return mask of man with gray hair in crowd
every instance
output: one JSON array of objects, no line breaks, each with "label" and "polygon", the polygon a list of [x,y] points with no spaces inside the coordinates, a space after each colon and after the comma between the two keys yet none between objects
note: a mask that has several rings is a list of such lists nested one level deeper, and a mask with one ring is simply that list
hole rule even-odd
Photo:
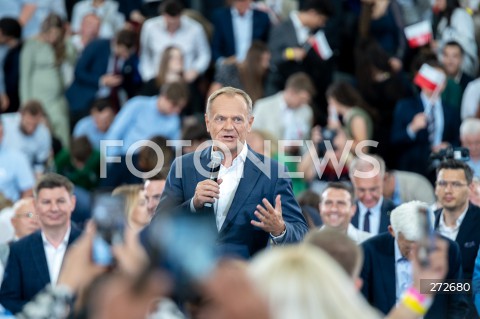
[{"label": "man with gray hair in crowd", "polygon": [[[364,262],[361,274],[364,284],[362,292],[370,304],[386,314],[392,309],[413,281],[412,262],[412,252],[422,239],[430,234],[425,234],[424,223],[420,211],[422,209],[427,209],[427,218],[433,219],[433,215],[425,202],[412,201],[400,205],[391,212],[390,219],[391,224],[388,228],[389,233],[380,234],[366,241],[362,245],[364,249]],[[437,294],[432,304],[424,318],[463,318],[469,308],[464,294]],[[456,243],[444,237],[449,242],[448,257],[448,271],[446,279],[455,280],[460,283],[463,278],[460,250]]]},{"label": "man with gray hair in crowd", "polygon": [[371,233],[375,235],[382,232],[386,232],[390,223],[389,213],[395,206],[391,200],[384,198],[383,194],[385,170],[385,162],[379,155],[368,155],[360,158],[356,158],[350,163],[349,170],[349,176],[353,186],[355,195],[357,199],[356,203],[357,209],[355,214],[352,219],[351,223],[360,230]]}]

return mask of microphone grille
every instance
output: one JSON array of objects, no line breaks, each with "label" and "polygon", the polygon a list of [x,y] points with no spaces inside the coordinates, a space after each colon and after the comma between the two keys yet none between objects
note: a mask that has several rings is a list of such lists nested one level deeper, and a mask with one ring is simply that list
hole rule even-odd
[{"label": "microphone grille", "polygon": [[213,153],[212,151],[212,159],[211,157],[212,164],[214,164],[216,166],[220,165],[224,158],[224,154],[222,152],[218,151],[214,151]]}]

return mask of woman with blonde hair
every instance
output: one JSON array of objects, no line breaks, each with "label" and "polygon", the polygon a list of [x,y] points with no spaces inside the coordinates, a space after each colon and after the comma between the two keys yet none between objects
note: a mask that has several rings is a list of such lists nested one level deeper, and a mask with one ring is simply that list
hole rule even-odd
[{"label": "woman with blonde hair", "polygon": [[148,224],[149,224],[152,217],[148,213],[146,200],[143,185],[139,184],[134,184],[132,185],[123,185],[118,187],[113,190],[112,195],[115,196],[123,196],[125,200],[125,208],[127,224],[136,232],[139,231]]},{"label": "woman with blonde hair", "polygon": [[355,289],[353,282],[334,260],[325,252],[315,247],[308,245],[280,247],[265,252],[254,258],[249,268],[249,272],[258,289],[267,299],[273,319],[289,319],[293,318],[312,319],[343,319],[347,318],[366,319],[380,318],[380,314],[373,310]]}]

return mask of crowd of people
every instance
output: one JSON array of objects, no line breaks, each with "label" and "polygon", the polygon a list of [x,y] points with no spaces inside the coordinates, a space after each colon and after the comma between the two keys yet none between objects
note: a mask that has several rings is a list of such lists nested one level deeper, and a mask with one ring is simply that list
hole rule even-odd
[{"label": "crowd of people", "polygon": [[[480,318],[480,100],[479,89],[480,2],[471,0],[1,0],[0,13],[0,315],[22,318],[253,318]],[[431,289],[426,283],[448,283],[460,288],[450,295]]]}]

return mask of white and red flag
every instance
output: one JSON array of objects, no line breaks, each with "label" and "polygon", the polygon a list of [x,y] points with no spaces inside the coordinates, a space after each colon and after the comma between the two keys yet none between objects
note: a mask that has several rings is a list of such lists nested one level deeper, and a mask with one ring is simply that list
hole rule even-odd
[{"label": "white and red flag", "polygon": [[316,53],[320,56],[322,60],[326,60],[325,61],[329,59],[333,56],[333,52],[329,44],[323,31],[320,30],[316,32],[314,36],[310,38],[309,43]]},{"label": "white and red flag", "polygon": [[408,43],[411,48],[415,48],[423,46],[429,43],[432,39],[432,29],[431,25],[429,21],[423,21],[409,26],[404,29],[405,35],[407,39]]},{"label": "white and red flag", "polygon": [[427,64],[423,64],[420,69],[416,75],[414,79],[414,83],[423,89],[427,89],[431,91],[439,91],[446,79],[446,74],[441,71]]}]

